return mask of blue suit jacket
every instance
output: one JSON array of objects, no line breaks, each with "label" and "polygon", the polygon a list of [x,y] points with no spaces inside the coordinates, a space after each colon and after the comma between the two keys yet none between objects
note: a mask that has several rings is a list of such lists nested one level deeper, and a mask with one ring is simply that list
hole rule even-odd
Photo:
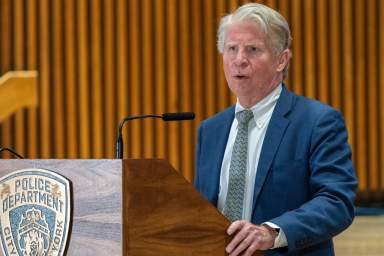
[{"label": "blue suit jacket", "polygon": [[[288,240],[288,247],[268,251],[268,254],[279,255],[334,255],[332,237],[341,232],[351,224],[354,216],[354,208],[353,204],[357,183],[351,160],[351,151],[347,141],[347,132],[343,118],[339,112],[332,108],[319,102],[295,95],[284,86],[274,110],[265,136],[257,169],[254,194],[252,221],[255,225],[269,220],[282,228]],[[235,110],[233,106],[202,122],[199,128],[196,164],[195,187],[216,207],[218,199],[221,165]]]}]

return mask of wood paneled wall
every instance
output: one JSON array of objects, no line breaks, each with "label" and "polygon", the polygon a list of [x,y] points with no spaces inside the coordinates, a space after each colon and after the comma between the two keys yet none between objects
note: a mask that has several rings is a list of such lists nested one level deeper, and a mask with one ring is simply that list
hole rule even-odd
[{"label": "wood paneled wall", "polygon": [[[39,107],[35,109],[21,110],[0,125],[0,145],[13,147],[20,153],[30,158],[113,158],[117,124],[126,115],[180,111],[195,111],[196,121],[177,123],[164,123],[160,120],[132,121],[125,131],[125,157],[167,158],[189,181],[193,178],[195,135],[198,124],[201,120],[229,106],[234,100],[227,88],[222,71],[221,59],[215,47],[215,36],[219,18],[245,1],[224,0],[5,0],[0,0],[0,75],[10,70],[39,70]],[[265,0],[266,4],[279,10],[289,21],[293,35],[293,57],[287,84],[295,92],[329,103],[343,112],[349,129],[354,161],[359,179],[359,191],[364,200],[383,199],[384,183],[384,110],[382,100],[384,95],[384,0]]]}]

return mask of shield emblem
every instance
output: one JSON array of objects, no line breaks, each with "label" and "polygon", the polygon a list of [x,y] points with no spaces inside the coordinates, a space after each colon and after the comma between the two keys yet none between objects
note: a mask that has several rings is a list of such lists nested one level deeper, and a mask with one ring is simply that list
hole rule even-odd
[{"label": "shield emblem", "polygon": [[51,171],[43,169],[26,169],[13,172],[0,179],[0,188],[1,208],[0,212],[1,244],[4,255],[37,256],[55,256],[64,255],[70,221],[70,185],[68,180],[61,176]]}]

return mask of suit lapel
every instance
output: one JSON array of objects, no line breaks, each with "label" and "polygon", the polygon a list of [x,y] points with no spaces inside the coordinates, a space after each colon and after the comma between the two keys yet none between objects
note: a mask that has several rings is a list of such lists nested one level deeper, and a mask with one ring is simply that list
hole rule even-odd
[{"label": "suit lapel", "polygon": [[283,86],[282,92],[276,105],[267,129],[262,148],[258,164],[256,177],[255,182],[254,194],[253,201],[253,208],[254,210],[260,192],[270,169],[273,160],[282,139],[286,129],[289,124],[289,120],[285,116],[290,112],[292,107],[292,103],[294,95],[290,92]]},{"label": "suit lapel", "polygon": [[220,180],[220,175],[222,162],[230,130],[234,117],[235,107],[233,106],[225,111],[224,115],[215,123],[213,129],[209,129],[210,132],[206,135],[210,137],[209,138],[212,151],[209,153],[210,161],[207,161],[212,164],[209,167],[212,173],[209,175],[212,180],[211,181],[212,186],[210,186],[209,198],[216,206],[219,192]]}]

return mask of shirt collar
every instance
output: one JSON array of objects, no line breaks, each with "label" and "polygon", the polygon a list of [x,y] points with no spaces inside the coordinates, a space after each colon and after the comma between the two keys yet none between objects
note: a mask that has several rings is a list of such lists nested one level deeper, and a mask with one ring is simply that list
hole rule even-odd
[{"label": "shirt collar", "polygon": [[[282,84],[280,83],[273,91],[249,109],[253,111],[254,117],[254,119],[258,128],[262,128],[267,120],[268,120],[269,115],[267,114],[272,113],[272,111],[281,93],[282,89]],[[236,105],[235,109],[235,113],[239,112],[245,109],[244,107],[240,105],[238,99]]]}]

